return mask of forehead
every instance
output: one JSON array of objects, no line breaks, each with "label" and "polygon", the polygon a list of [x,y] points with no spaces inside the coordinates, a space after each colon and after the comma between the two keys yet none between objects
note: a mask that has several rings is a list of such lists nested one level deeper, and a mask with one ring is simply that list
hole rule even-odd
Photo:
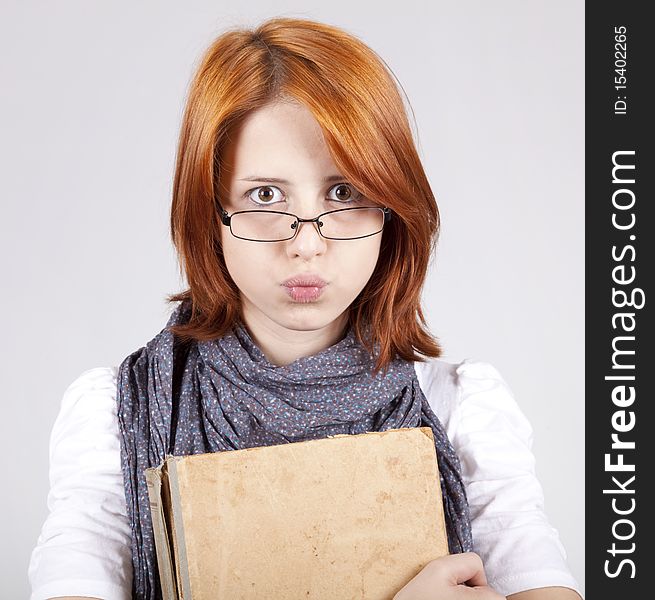
[{"label": "forehead", "polygon": [[223,150],[221,162],[226,172],[236,177],[247,177],[254,174],[262,174],[289,179],[286,175],[298,177],[298,170],[320,171],[335,168],[320,126],[309,109],[300,103],[292,102],[276,102],[250,112],[232,133]]}]

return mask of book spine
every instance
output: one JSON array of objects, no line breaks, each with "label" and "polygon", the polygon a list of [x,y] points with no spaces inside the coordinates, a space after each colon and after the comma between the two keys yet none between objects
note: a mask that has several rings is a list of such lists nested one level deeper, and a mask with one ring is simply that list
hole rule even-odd
[{"label": "book spine", "polygon": [[145,471],[152,523],[155,543],[158,568],[163,600],[177,600],[177,593],[175,579],[173,573],[173,561],[165,516],[165,508],[162,496],[162,475],[160,469],[152,468]]},{"label": "book spine", "polygon": [[166,462],[168,476],[171,506],[173,540],[176,559],[175,563],[176,569],[179,596],[179,600],[192,600],[192,596],[188,560],[186,548],[186,539],[184,529],[183,512],[180,491],[180,484],[178,468],[178,457],[170,457]]}]

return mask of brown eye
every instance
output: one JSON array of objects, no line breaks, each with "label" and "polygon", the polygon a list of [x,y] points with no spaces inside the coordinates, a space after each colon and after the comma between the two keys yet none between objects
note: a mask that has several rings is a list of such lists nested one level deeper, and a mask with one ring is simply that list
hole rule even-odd
[{"label": "brown eye", "polygon": [[331,188],[331,191],[334,195],[334,197],[329,197],[330,200],[346,203],[351,203],[358,202],[364,198],[362,194],[356,190],[353,186],[347,183],[341,183]]},{"label": "brown eye", "polygon": [[273,199],[274,198],[274,194],[271,188],[267,186],[266,186],[259,188],[258,194],[258,198],[263,201],[267,202]]},{"label": "brown eye", "polygon": [[244,198],[249,200],[256,205],[273,204],[279,200],[283,200],[283,196],[278,188],[274,186],[262,186],[250,189],[244,194]]},{"label": "brown eye", "polygon": [[345,185],[341,184],[335,188],[335,193],[338,200],[345,200],[349,199],[352,193],[349,187]]}]

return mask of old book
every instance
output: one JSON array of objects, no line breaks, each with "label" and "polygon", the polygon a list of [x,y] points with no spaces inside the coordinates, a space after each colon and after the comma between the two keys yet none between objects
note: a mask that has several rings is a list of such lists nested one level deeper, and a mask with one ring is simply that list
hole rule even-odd
[{"label": "old book", "polygon": [[160,576],[165,600],[311,599],[316,600],[389,600],[432,559],[448,554],[447,540],[434,439],[429,426],[350,435],[338,435],[316,440],[189,456],[168,456],[161,466],[146,470]]}]

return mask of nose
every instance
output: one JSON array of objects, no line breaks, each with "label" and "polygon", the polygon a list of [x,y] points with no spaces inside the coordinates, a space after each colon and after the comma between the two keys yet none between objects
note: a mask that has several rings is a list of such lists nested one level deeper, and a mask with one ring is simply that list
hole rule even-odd
[{"label": "nose", "polygon": [[320,235],[318,222],[305,220],[306,221],[298,221],[294,237],[288,241],[288,248],[292,253],[297,254],[310,255],[323,252],[327,240]]},{"label": "nose", "polygon": [[296,224],[296,237],[300,235],[300,231],[305,224],[305,229],[313,229],[321,238],[319,231],[320,227],[319,225],[320,219],[317,217],[313,219],[303,219],[302,217],[298,217],[298,221]]}]

